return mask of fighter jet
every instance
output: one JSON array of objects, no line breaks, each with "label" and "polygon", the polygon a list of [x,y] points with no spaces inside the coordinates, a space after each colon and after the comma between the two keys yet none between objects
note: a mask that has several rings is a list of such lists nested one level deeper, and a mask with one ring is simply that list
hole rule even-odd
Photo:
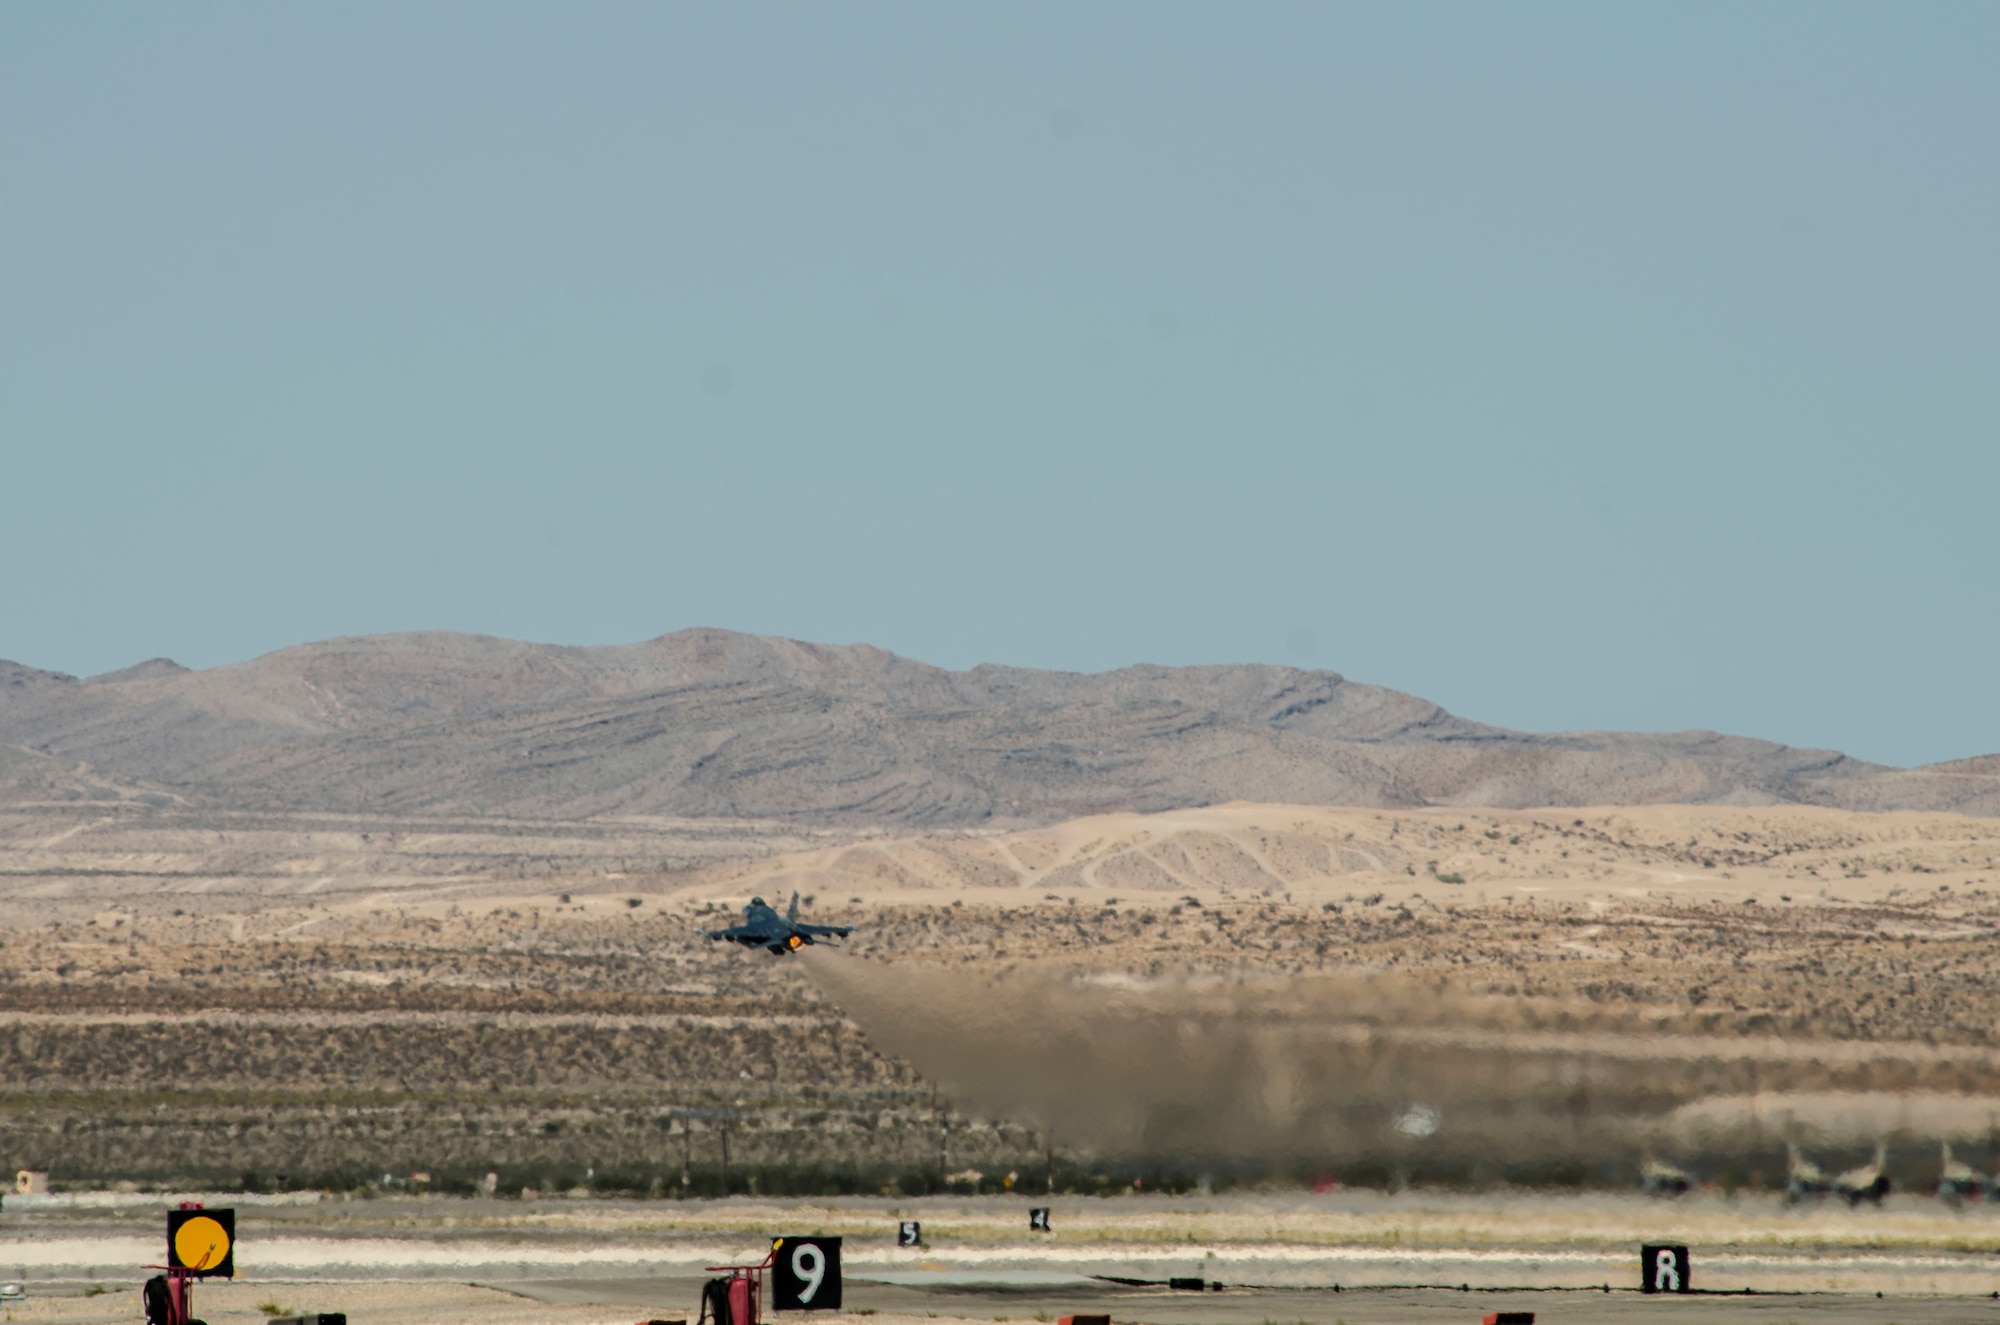
[{"label": "fighter jet", "polygon": [[1886,1157],[1886,1145],[1879,1142],[1872,1161],[1842,1173],[1835,1178],[1833,1184],[1834,1191],[1848,1202],[1850,1208],[1858,1206],[1863,1200],[1870,1201],[1879,1208],[1891,1187],[1890,1179],[1885,1171]]},{"label": "fighter jet", "polygon": [[1650,1196],[1680,1196],[1689,1191],[1692,1185],[1692,1180],[1686,1171],[1677,1166],[1649,1157],[1641,1165],[1641,1190]]},{"label": "fighter jet", "polygon": [[743,924],[719,930],[700,932],[713,941],[731,941],[749,948],[761,948],[775,956],[814,944],[820,938],[849,936],[853,927],[813,925],[799,922],[799,894],[795,891],[786,914],[781,915],[761,897],[754,897],[744,909]]},{"label": "fighter jet", "polygon": [[1954,1158],[1949,1142],[1942,1144],[1941,1171],[1937,1194],[1939,1198],[1953,1204],[1986,1198],[1994,1192],[1991,1180],[1964,1162]]},{"label": "fighter jet", "polygon": [[1831,1191],[1832,1185],[1818,1165],[1803,1156],[1796,1144],[1788,1143],[1788,1177],[1785,1201],[1789,1206],[1808,1198],[1823,1197]]}]

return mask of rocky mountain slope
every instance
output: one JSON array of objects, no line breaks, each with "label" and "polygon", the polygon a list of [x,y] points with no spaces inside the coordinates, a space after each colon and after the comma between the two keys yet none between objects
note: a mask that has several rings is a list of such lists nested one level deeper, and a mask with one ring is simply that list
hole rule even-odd
[{"label": "rocky mountain slope", "polygon": [[1322,672],[1258,665],[1129,668],[1091,675],[989,666],[954,673],[866,646],[829,646],[699,628],[628,646],[561,647],[439,632],[341,639],[290,648],[241,664],[191,672],[162,658],[86,680],[0,661],[0,799],[149,797],[242,808],[574,818],[634,814],[771,819],[861,828],[1039,824],[1102,811],[1150,811],[1236,800],[1375,806],[1794,802],[1866,810],[1917,809],[2000,815],[2000,757],[1901,771],[1812,750],[1705,732],[1524,734],[1469,722],[1419,698]]}]

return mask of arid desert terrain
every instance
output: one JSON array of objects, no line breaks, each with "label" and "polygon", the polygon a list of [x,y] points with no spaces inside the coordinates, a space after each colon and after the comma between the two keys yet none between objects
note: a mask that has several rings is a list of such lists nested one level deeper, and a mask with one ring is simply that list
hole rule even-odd
[{"label": "arid desert terrain", "polygon": [[[932,1190],[951,1173],[1029,1174],[1089,1189],[1115,1170],[1182,1182],[1247,1169],[1424,1177],[1426,1154],[1394,1158],[1327,1113],[1342,1090],[1288,1039],[1346,1019],[1499,1035],[1495,1070],[1540,1101],[1521,1132],[1667,1089],[1663,1107],[1787,1095],[1760,1155],[1735,1147],[1718,1180],[1781,1183],[1787,1138],[1865,1151],[1870,1128],[1891,1138],[1910,1182],[1936,1166],[1938,1141],[1989,1147],[1987,1096],[2000,990],[1987,974],[2000,908],[2000,822],[1959,816],[1726,807],[1400,812],[1255,805],[1097,818],[1014,832],[851,838],[764,826],[625,821],[575,825],[318,816],[308,821],[144,805],[75,803],[7,810],[0,962],[0,1158],[71,1184],[224,1182],[253,1188],[403,1186],[419,1171],[439,1190],[595,1187],[640,1192]],[[1094,1040],[1136,1018],[1173,1019],[1164,1063],[1239,1045],[1249,1059],[1206,1060],[1233,1085],[1151,1139],[1090,1115],[1118,1083],[1091,1070]],[[845,949],[776,959],[698,938],[750,896],[796,893],[808,917],[858,926]],[[1439,1178],[1628,1184],[1639,1145],[1624,1132],[1590,1142],[1594,1166],[1550,1166],[1546,1146],[1483,1140]],[[1825,1115],[1858,1089],[1928,1102],[1911,1119],[1837,1124]],[[1297,1133],[1294,1151],[1208,1143],[1204,1128],[1232,1108],[1245,1129]],[[1640,1070],[1575,1103],[1605,1053],[1586,1034],[1639,1046]],[[1160,1081],[1133,1109],[1172,1110],[1175,1072],[1156,1063],[1113,1076]],[[1421,1094],[1428,1063],[1465,1060],[1419,1048],[1381,1068]],[[1652,1037],[1701,1068],[1651,1085]],[[1533,1024],[1493,1021],[1492,1006],[1534,1009]],[[1273,1050],[1304,1073],[1270,1075]]]},{"label": "arid desert terrain", "polygon": [[[1741,1287],[1821,1294],[1814,1318],[1867,1320],[1874,1291],[1899,1294],[1898,1320],[1957,1319],[1990,1285],[1991,1207],[1934,1199],[1945,1162],[2000,1168],[1999,831],[1986,763],[1895,771],[1728,737],[1541,738],[1477,727],[1405,696],[1288,669],[1146,670],[1109,679],[927,669],[885,655],[695,632],[618,654],[434,637],[332,643],[206,674],[157,665],[87,682],[22,673],[0,700],[7,791],[0,805],[0,1169],[47,1170],[52,1194],[8,1200],[0,1270],[40,1286],[17,1320],[117,1320],[163,1203],[192,1191],[242,1204],[247,1281],[211,1290],[208,1320],[257,1319],[259,1306],[351,1308],[359,1321],[683,1317],[703,1267],[786,1228],[852,1237],[857,1311],[1022,1320],[1098,1306],[1159,1323],[1459,1319],[1475,1289],[1600,1290],[1627,1272],[1635,1239],[1671,1236]],[[702,939],[757,895],[783,905],[796,893],[804,919],[856,927],[852,940],[778,958]],[[1885,1207],[1786,1198],[1791,1149],[1826,1172],[1884,1172]],[[1201,1300],[1095,1278],[1161,1280],[1197,1272],[1239,1287]],[[1637,1194],[1641,1165],[1677,1165],[1692,1190],[1672,1202]],[[1059,1211],[1053,1240],[1017,1229],[1034,1197]],[[921,1216],[929,1247],[896,1250],[894,1222]],[[1350,781],[1302,782],[1285,771],[1301,759]],[[1591,1319],[1654,1310],[1610,1294]]]}]

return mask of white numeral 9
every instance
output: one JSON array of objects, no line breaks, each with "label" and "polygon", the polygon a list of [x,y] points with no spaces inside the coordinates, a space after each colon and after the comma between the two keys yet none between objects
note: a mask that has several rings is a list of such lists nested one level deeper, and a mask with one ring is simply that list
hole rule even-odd
[{"label": "white numeral 9", "polygon": [[818,1247],[811,1244],[799,1244],[791,1256],[791,1268],[795,1276],[803,1282],[797,1299],[802,1303],[810,1302],[823,1282],[826,1266],[824,1254]]}]

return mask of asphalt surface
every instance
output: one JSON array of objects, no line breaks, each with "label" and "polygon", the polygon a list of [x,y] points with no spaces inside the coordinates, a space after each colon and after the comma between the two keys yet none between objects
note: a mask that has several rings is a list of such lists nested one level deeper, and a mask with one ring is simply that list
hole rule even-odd
[{"label": "asphalt surface", "polygon": [[[1699,1322],[1703,1325],[1977,1325],[2000,1321],[2000,1299],[1971,1297],[1818,1293],[1647,1295],[1634,1290],[1463,1290],[1428,1288],[1291,1289],[1244,1288],[1198,1293],[1091,1283],[1055,1285],[917,1287],[849,1279],[844,1286],[844,1312],[1032,1323],[1074,1314],[1105,1314],[1117,1325],[1476,1325],[1489,1312],[1533,1312],[1538,1325],[1583,1325],[1587,1322]],[[702,1281],[692,1276],[613,1279],[568,1278],[515,1281],[490,1285],[551,1305],[612,1304],[633,1307],[635,1319],[695,1320]]]}]

